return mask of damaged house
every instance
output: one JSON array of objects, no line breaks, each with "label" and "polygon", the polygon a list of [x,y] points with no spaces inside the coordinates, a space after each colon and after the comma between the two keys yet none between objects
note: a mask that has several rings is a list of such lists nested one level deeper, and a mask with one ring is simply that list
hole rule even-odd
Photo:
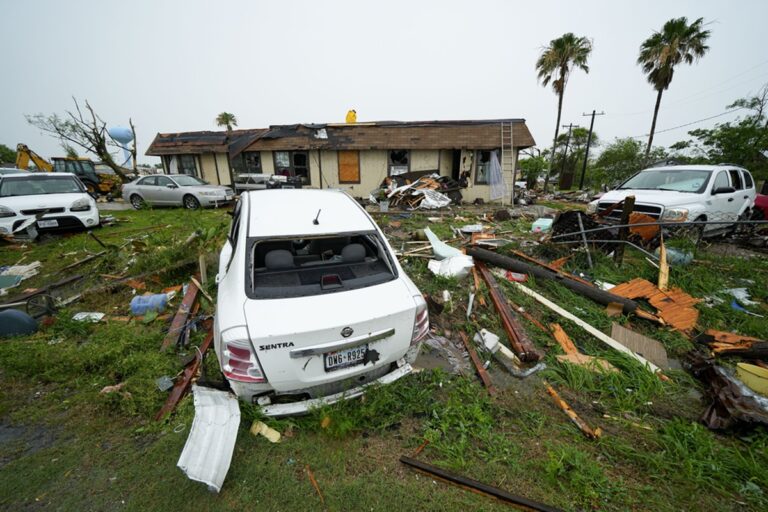
[{"label": "damaged house", "polygon": [[401,176],[414,180],[421,176],[435,173],[453,178],[465,187],[462,191],[464,201],[508,201],[519,151],[536,144],[523,119],[405,122],[392,121],[346,124],[312,124],[278,125],[265,129],[171,133],[157,135],[145,154],[162,158],[164,172],[192,174],[214,184],[231,185],[239,173],[273,174],[299,177],[304,187],[342,189],[357,197],[365,197],[388,177]]}]

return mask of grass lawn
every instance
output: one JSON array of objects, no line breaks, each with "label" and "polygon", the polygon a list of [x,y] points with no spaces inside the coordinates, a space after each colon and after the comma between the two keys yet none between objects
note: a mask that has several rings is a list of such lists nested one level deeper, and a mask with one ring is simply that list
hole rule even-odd
[{"label": "grass lawn", "polygon": [[[189,279],[200,253],[209,255],[209,282],[216,273],[216,256],[226,235],[229,217],[223,210],[158,209],[112,212],[121,222],[93,231],[107,250],[85,232],[19,247],[0,246],[0,265],[42,261],[41,274],[23,282],[11,295],[79,273],[85,277],[55,292],[62,299],[82,294],[35,335],[0,341],[0,505],[3,510],[410,510],[502,510],[507,506],[406,469],[397,459],[430,441],[418,458],[522,496],[568,510],[766,510],[768,506],[768,433],[763,429],[715,434],[696,422],[704,407],[699,384],[681,370],[669,372],[670,382],[662,382],[630,360],[598,342],[575,325],[538,306],[505,282],[504,292],[543,323],[560,322],[582,352],[607,359],[621,372],[601,375],[556,361],[561,350],[545,333],[521,319],[537,346],[546,352],[547,369],[523,380],[514,379],[493,363],[489,373],[503,392],[490,399],[474,374],[456,376],[441,370],[422,370],[389,386],[371,390],[365,397],[318,410],[302,418],[265,421],[285,435],[279,445],[248,433],[251,422],[260,417],[257,408],[242,403],[242,420],[232,464],[220,495],[186,478],[175,466],[195,414],[190,396],[184,399],[174,414],[162,423],[151,420],[167,396],[154,384],[157,377],[176,376],[195,349],[161,354],[158,348],[168,326],[165,318],[126,319],[133,290],[109,276],[140,276],[146,291],[156,292]],[[699,298],[746,285],[755,301],[768,302],[768,258],[725,255],[715,247],[700,249],[693,265],[672,268],[670,283]],[[455,338],[461,329],[471,336],[482,327],[505,336],[485,289],[486,307],[476,302],[470,320],[465,317],[471,278],[463,281],[436,277],[427,270],[427,258],[405,258],[402,266],[424,293],[438,295],[448,289],[453,297],[441,315],[430,317],[436,333]],[[633,317],[608,318],[600,306],[554,283],[528,282],[530,286],[604,332],[614,320],[661,341],[675,359],[693,346],[680,334]],[[451,239],[453,227],[478,222],[478,208],[428,221],[429,214],[375,216],[398,251],[414,231],[429,225],[440,238]],[[728,301],[712,308],[699,303],[701,328],[727,329],[768,340],[768,321],[732,310]],[[615,284],[640,276],[655,282],[657,272],[636,252],[628,249],[623,267],[598,254],[592,276]],[[496,226],[514,245],[544,260],[564,255],[549,247],[528,245],[530,221],[512,220]],[[587,440],[545,393],[543,381],[551,383],[587,423],[605,432],[599,441]],[[99,311],[108,315],[100,324],[86,324],[70,320],[79,311]],[[204,381],[222,381],[212,351],[205,364]],[[306,467],[311,469],[326,500],[322,504],[307,476]],[[67,271],[63,268],[103,249],[106,254]],[[579,254],[566,264],[572,272],[588,268]],[[102,387],[125,383],[119,392],[101,394]],[[212,313],[214,307],[202,298],[202,312]],[[193,346],[203,340],[200,331],[192,336]],[[215,284],[206,289],[215,298]]]}]

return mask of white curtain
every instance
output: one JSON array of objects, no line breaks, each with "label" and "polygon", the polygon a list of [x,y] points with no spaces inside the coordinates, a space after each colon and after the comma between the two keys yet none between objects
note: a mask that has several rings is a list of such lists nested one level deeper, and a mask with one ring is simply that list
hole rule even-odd
[{"label": "white curtain", "polygon": [[496,151],[491,151],[491,159],[489,169],[490,198],[492,200],[498,200],[503,199],[506,194],[506,186],[502,177],[501,166]]}]

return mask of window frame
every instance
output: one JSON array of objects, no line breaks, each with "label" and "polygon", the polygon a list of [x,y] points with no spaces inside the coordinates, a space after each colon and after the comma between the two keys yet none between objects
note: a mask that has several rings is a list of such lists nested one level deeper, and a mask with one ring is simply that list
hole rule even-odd
[{"label": "window frame", "polygon": [[[307,150],[274,150],[272,153],[273,157],[274,173],[276,175],[284,175],[281,171],[284,170],[288,170],[289,172],[288,176],[295,177],[305,177],[296,173],[295,155],[300,154],[304,154],[306,157],[306,181],[302,180],[302,186],[308,185],[311,186],[312,182],[311,177],[310,152]],[[278,166],[277,157],[279,153],[288,153],[289,166]],[[300,169],[304,169],[303,165]]]},{"label": "window frame", "polygon": [[[411,158],[410,149],[387,149],[387,176],[390,177],[395,176],[399,176],[403,174],[408,174],[411,170]],[[400,166],[403,164],[394,164],[392,160],[392,152],[399,152],[401,151],[405,152],[407,160],[406,168],[407,167],[405,172],[392,175],[392,167],[396,166]]]},{"label": "window frame", "polygon": [[[744,189],[746,190],[750,190],[754,188],[755,187],[754,180],[750,173],[746,170],[742,170],[742,174],[743,174],[742,178],[744,183]],[[749,186],[747,186],[747,181],[749,184]]]},{"label": "window frame", "polygon": [[[739,169],[730,169],[728,172],[731,184],[732,187],[736,190],[744,190],[743,178]],[[738,183],[734,183],[735,179],[738,180]]]},{"label": "window frame", "polygon": [[[473,162],[474,170],[473,183],[476,185],[490,185],[490,168],[488,171],[485,181],[479,181],[479,177],[478,166],[480,163],[480,157],[483,152],[489,152],[489,158],[488,165],[490,165],[491,159],[490,154],[494,152],[498,152],[498,149],[494,149],[492,150],[475,150],[475,153]],[[497,154],[497,159],[501,156]]]},{"label": "window frame", "polygon": [[725,176],[726,184],[724,185],[729,186],[731,186],[729,173],[725,170],[721,170],[719,171],[718,171],[714,178],[712,187],[711,192],[711,194],[714,194],[715,190],[716,190],[721,187],[719,187],[717,182],[719,177],[723,175]]},{"label": "window frame", "polygon": [[[337,150],[337,168],[338,180],[339,184],[361,184],[361,161],[360,163],[361,156],[359,150]],[[340,157],[341,153],[357,153],[357,181],[342,180],[341,173],[341,167],[340,165],[341,159]]]}]

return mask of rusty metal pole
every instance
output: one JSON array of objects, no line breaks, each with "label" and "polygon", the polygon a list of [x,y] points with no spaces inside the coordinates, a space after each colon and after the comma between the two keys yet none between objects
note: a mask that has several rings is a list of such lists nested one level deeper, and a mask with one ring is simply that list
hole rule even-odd
[{"label": "rusty metal pole", "polygon": [[[635,200],[635,196],[627,196],[624,200],[624,202],[620,224],[624,227],[619,228],[619,240],[626,241],[628,237],[630,228],[629,227],[629,222],[630,216],[634,208]],[[621,266],[623,260],[625,244],[618,244],[614,251],[614,261]]]}]

